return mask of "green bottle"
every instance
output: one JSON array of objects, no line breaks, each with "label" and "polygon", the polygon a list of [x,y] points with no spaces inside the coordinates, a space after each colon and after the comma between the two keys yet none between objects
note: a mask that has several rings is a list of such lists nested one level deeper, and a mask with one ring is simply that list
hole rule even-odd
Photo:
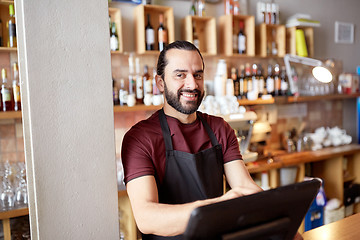
[{"label": "green bottle", "polygon": [[9,35],[9,37],[7,43],[7,47],[17,47],[16,31],[15,16],[14,6],[15,5],[11,4],[9,6],[9,13],[10,17],[7,23],[7,27]]}]

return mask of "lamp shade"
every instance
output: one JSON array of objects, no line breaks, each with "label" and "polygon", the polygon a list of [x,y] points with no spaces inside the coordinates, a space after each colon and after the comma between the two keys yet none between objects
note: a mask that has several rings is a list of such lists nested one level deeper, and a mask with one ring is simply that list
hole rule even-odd
[{"label": "lamp shade", "polygon": [[326,68],[321,66],[316,66],[318,67],[314,67],[312,71],[313,76],[319,81],[323,83],[328,83],[332,81],[332,75],[330,71]]}]

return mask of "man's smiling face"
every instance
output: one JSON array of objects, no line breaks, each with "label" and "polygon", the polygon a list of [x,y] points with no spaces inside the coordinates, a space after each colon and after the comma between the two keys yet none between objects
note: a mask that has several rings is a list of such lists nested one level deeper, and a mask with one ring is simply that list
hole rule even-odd
[{"label": "man's smiling face", "polygon": [[204,96],[203,62],[197,51],[175,49],[171,49],[166,54],[167,63],[164,73],[164,85],[165,99],[169,105],[178,111],[184,114],[192,114],[198,109]]}]

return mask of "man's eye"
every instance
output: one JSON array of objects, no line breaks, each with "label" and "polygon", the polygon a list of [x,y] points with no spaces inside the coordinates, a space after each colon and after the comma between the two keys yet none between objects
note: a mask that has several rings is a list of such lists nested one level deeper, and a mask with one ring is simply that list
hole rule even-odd
[{"label": "man's eye", "polygon": [[203,75],[201,74],[194,74],[194,78],[198,80],[201,80],[203,77]]},{"label": "man's eye", "polygon": [[183,73],[178,73],[177,72],[176,77],[180,78],[184,78],[185,76],[185,74]]}]

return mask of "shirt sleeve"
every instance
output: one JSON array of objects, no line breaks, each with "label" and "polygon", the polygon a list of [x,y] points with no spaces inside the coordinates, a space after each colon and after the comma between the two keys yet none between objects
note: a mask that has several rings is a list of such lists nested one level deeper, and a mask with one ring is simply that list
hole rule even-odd
[{"label": "shirt sleeve", "polygon": [[135,129],[130,129],[125,135],[122,143],[122,147],[121,156],[124,169],[124,181],[126,185],[130,180],[135,178],[147,175],[155,175],[155,170],[151,158],[149,155],[149,150],[150,146],[146,146],[146,144],[137,136],[140,136]]}]

